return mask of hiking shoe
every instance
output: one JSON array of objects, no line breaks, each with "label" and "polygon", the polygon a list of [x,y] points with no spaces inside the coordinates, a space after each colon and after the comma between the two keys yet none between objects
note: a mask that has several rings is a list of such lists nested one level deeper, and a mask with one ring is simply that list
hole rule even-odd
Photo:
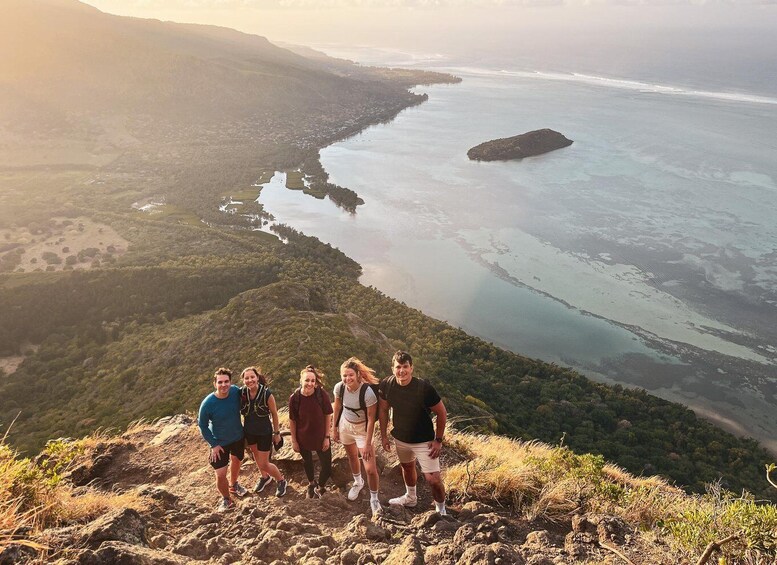
[{"label": "hiking shoe", "polygon": [[379,501],[380,500],[371,500],[370,502],[370,506],[371,512],[373,517],[381,515],[383,513],[383,509]]},{"label": "hiking shoe", "polygon": [[259,493],[272,481],[272,477],[268,475],[269,476],[263,477],[261,477],[257,483],[254,489],[254,493]]},{"label": "hiking shoe", "polygon": [[390,505],[399,505],[407,507],[415,507],[417,503],[417,497],[410,497],[407,493],[402,496],[390,499],[389,502]]},{"label": "hiking shoe", "polygon": [[231,499],[223,498],[216,508],[217,512],[224,512],[230,509],[234,508],[235,504]]},{"label": "hiking shoe", "polygon": [[316,485],[312,484],[308,484],[306,498],[311,499],[315,498],[316,496],[315,489],[316,491]]},{"label": "hiking shoe", "polygon": [[236,482],[230,488],[230,493],[236,496],[241,497],[245,496],[248,491],[243,486]]},{"label": "hiking shoe", "polygon": [[360,481],[355,481],[349,491],[347,495],[348,500],[353,501],[357,500],[359,496],[360,491],[364,488],[364,480]]},{"label": "hiking shoe", "polygon": [[320,485],[316,485],[313,492],[314,496],[312,497],[317,498],[321,498],[323,493],[325,492],[325,487]]},{"label": "hiking shoe", "polygon": [[277,482],[276,496],[280,498],[281,497],[285,495],[287,490],[287,484],[288,484],[286,479],[283,479]]}]

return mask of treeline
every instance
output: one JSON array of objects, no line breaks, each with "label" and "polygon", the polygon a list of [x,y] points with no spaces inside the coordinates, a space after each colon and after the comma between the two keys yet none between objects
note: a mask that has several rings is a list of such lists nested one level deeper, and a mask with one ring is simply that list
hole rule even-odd
[{"label": "treeline", "polygon": [[18,354],[23,343],[41,343],[54,333],[67,332],[82,334],[99,343],[115,339],[123,324],[132,321],[143,323],[161,319],[170,320],[224,305],[232,297],[245,290],[266,285],[277,280],[281,262],[271,258],[254,260],[238,264],[212,259],[208,264],[190,268],[135,267],[39,274],[17,275],[12,280],[6,275],[0,282],[0,355]]}]

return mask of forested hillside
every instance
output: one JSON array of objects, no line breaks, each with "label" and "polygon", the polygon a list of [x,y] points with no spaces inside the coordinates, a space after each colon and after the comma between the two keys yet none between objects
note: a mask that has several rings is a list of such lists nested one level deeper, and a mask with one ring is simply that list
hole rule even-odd
[{"label": "forested hillside", "polygon": [[[84,57],[79,75],[95,93],[125,99],[113,86],[135,90],[133,79],[149,93],[146,101],[129,97],[126,105],[90,107],[74,91],[57,98],[57,88],[73,88],[66,73],[49,75],[48,59],[34,49],[24,69],[4,65],[2,98],[29,110],[39,100],[47,110],[26,120],[21,112],[0,133],[0,295],[0,432],[15,446],[31,455],[53,437],[82,435],[101,427],[122,428],[132,421],[194,410],[209,389],[214,367],[260,364],[271,377],[280,399],[291,392],[300,368],[311,362],[325,369],[330,387],[342,360],[355,354],[386,375],[393,349],[408,348],[417,360],[417,372],[437,384],[458,427],[565,445],[576,451],[598,453],[638,474],[660,474],[697,492],[719,478],[733,491],[746,488],[762,497],[772,496],[762,474],[770,456],[753,441],[736,438],[695,417],[690,410],[637,391],[596,384],[567,369],[508,353],[358,284],[359,266],[336,249],[290,229],[282,229],[285,244],[271,234],[251,230],[246,218],[218,211],[223,197],[246,191],[273,171],[300,167],[326,142],[389,117],[425,98],[407,92],[407,84],[455,80],[447,75],[387,71],[321,66],[255,38],[227,31],[113,17],[69,1],[11,1],[0,23],[0,49],[22,52],[28,37],[14,29],[47,21],[60,25],[55,40],[33,25],[29,37],[49,49],[59,38]],[[110,49],[92,53],[96,39],[115,40]],[[159,81],[147,80],[143,68],[160,66]],[[56,53],[56,66],[74,63],[67,53]],[[124,62],[140,42],[145,51]]]}]

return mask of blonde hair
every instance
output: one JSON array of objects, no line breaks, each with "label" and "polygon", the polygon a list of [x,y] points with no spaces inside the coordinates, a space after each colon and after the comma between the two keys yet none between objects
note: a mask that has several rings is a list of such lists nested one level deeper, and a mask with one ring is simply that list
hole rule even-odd
[{"label": "blonde hair", "polygon": [[323,380],[325,374],[311,364],[310,364],[300,371],[300,386],[304,386],[304,380],[307,373],[310,372],[314,373],[316,380],[317,386],[324,387]]},{"label": "blonde hair", "polygon": [[355,371],[357,376],[361,382],[366,382],[372,384],[377,384],[379,381],[375,374],[375,370],[365,365],[361,360],[356,357],[350,357],[340,366],[340,374],[342,375],[346,369],[351,369]]}]

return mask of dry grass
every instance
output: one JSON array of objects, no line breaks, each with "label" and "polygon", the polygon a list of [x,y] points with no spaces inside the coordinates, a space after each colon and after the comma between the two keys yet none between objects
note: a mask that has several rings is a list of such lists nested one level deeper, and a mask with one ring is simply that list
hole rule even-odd
[{"label": "dry grass", "polygon": [[456,447],[462,447],[470,455],[470,459],[452,466],[446,472],[446,483],[453,498],[490,500],[530,519],[543,518],[556,521],[566,519],[584,506],[593,489],[591,481],[585,479],[585,473],[601,470],[601,464],[592,456],[576,456],[564,448],[554,448],[538,442],[523,442],[498,436],[488,436],[458,432],[449,432],[450,441]]},{"label": "dry grass", "polygon": [[770,504],[760,504],[745,496],[733,495],[712,484],[706,496],[689,495],[658,477],[636,477],[594,455],[577,455],[565,448],[550,446],[536,442],[523,442],[502,437],[463,433],[451,430],[446,434],[452,447],[466,459],[449,467],[444,475],[451,499],[493,501],[530,520],[541,519],[559,522],[567,520],[575,513],[604,513],[621,517],[646,539],[662,539],[687,557],[700,555],[708,543],[738,533],[740,537],[722,549],[722,554],[733,563],[777,563],[777,506]]},{"label": "dry grass", "polygon": [[148,504],[146,500],[135,492],[115,493],[101,491],[93,489],[80,490],[76,493],[71,487],[60,487],[55,494],[55,500],[58,522],[65,523],[80,523],[87,522],[98,517],[103,514],[115,509],[124,508],[129,508],[139,511],[147,509]]},{"label": "dry grass", "polygon": [[553,447],[537,442],[524,442],[497,436],[488,436],[450,431],[450,441],[457,451],[465,453],[468,459],[449,468],[446,472],[446,483],[453,496],[462,499],[490,500],[530,519],[542,518],[554,521],[564,520],[577,512],[605,512],[619,516],[631,523],[651,527],[661,520],[677,515],[689,497],[659,477],[637,478],[615,465],[605,464],[601,457],[590,455],[577,455],[565,448]]},{"label": "dry grass", "polygon": [[[0,551],[12,544],[26,546],[36,550],[46,550],[45,546],[33,541],[38,533],[49,526],[89,521],[108,511],[118,508],[131,508],[142,511],[146,506],[145,500],[135,493],[121,493],[103,492],[91,488],[78,490],[61,481],[61,475],[70,464],[70,458],[84,453],[108,437],[104,430],[77,442],[53,442],[48,448],[50,457],[42,467],[29,459],[20,457],[5,443],[4,439],[0,440]],[[64,465],[57,465],[56,457],[65,459]]]}]

